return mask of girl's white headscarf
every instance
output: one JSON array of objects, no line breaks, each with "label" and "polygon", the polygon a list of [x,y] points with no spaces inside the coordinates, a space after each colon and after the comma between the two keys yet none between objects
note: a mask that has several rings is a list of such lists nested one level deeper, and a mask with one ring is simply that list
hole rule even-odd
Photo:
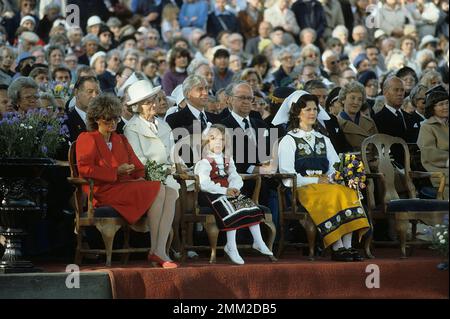
[{"label": "girl's white headscarf", "polygon": [[[303,90],[297,90],[288,96],[283,102],[280,108],[271,123],[276,126],[277,125],[284,124],[288,123],[289,118],[289,114],[292,104],[298,101],[300,97],[306,94],[311,94]],[[323,121],[331,119],[330,117],[320,104],[318,104],[319,110],[317,120],[324,124]]]}]

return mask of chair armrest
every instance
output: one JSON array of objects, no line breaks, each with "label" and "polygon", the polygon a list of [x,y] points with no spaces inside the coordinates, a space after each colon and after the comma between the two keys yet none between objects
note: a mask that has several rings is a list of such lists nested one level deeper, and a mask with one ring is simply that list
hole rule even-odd
[{"label": "chair armrest", "polygon": [[188,180],[192,180],[197,181],[199,177],[191,173],[185,172],[183,173],[175,173],[171,175],[177,180],[181,180],[185,181]]},{"label": "chair armrest", "polygon": [[443,192],[444,194],[445,184],[445,174],[441,172],[432,172],[414,171],[410,171],[409,173],[411,178],[417,178],[415,179],[424,178],[439,178],[440,180],[438,189],[437,194],[437,199],[444,199]]},{"label": "chair armrest", "polygon": [[258,174],[239,174],[241,177],[243,181],[250,180],[254,180],[256,181],[252,197],[252,199],[257,205],[259,202],[259,197],[261,186],[261,176]]},{"label": "chair armrest", "polygon": [[68,182],[75,185],[89,185],[89,181],[85,179],[77,177],[67,177]]}]

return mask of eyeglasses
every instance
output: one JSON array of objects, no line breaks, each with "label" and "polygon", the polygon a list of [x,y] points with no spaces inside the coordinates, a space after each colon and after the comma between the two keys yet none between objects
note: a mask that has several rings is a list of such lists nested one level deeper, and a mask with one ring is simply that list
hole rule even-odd
[{"label": "eyeglasses", "polygon": [[252,103],[255,101],[255,98],[250,96],[232,96],[238,99],[243,102],[246,102],[244,101]]},{"label": "eyeglasses", "polygon": [[102,121],[106,124],[118,123],[121,122],[121,117],[113,117],[115,118],[111,118],[99,119]]}]

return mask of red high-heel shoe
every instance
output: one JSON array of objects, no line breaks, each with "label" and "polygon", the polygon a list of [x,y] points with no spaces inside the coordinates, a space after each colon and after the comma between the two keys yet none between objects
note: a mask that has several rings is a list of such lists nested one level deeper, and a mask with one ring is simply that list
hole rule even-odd
[{"label": "red high-heel shoe", "polygon": [[147,258],[149,262],[151,262],[154,267],[160,267],[166,269],[171,269],[178,268],[178,264],[174,263],[176,262],[166,261],[162,260],[161,258],[154,254],[149,254]]}]

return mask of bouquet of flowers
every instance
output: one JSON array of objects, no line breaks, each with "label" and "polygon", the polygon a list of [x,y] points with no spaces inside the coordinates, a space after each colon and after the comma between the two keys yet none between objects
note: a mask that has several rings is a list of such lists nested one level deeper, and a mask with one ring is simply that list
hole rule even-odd
[{"label": "bouquet of flowers", "polygon": [[364,169],[364,165],[361,161],[356,158],[356,155],[346,153],[348,154],[339,154],[340,161],[334,165],[335,170],[336,170],[332,177],[335,181],[355,190],[364,189],[366,186],[366,177]]},{"label": "bouquet of flowers", "polygon": [[62,99],[66,102],[70,97],[72,93],[70,86],[64,83],[55,81],[52,81],[48,83],[46,90],[47,91],[53,95],[55,99]]},{"label": "bouquet of flowers", "polygon": [[432,243],[432,249],[433,249],[437,250],[440,254],[447,258],[448,258],[449,254],[449,245],[448,226],[444,225],[436,224],[433,230]]},{"label": "bouquet of flowers", "polygon": [[55,155],[58,149],[68,136],[69,131],[66,125],[64,125],[65,118],[56,114],[49,113],[44,109],[32,109],[24,113],[13,112],[5,113],[0,121],[0,158],[36,158],[41,157],[50,158]]},{"label": "bouquet of flowers", "polygon": [[166,164],[158,164],[156,161],[152,160],[151,161],[147,161],[145,165],[145,179],[151,181],[161,181],[163,184],[170,172],[166,167]]}]

